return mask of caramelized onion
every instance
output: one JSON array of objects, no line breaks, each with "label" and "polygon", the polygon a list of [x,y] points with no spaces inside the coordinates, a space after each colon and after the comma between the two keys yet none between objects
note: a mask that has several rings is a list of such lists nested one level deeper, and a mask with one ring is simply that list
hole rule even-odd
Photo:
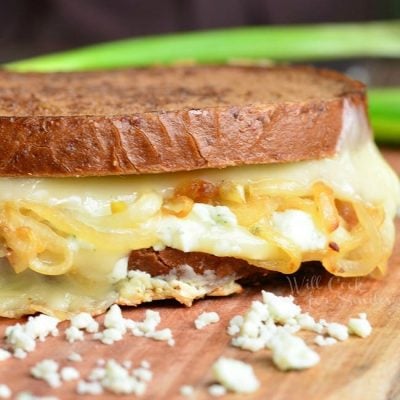
[{"label": "caramelized onion", "polygon": [[186,217],[191,211],[194,203],[192,199],[191,199],[186,196],[177,195],[169,199],[163,203],[162,210],[167,214],[176,216],[180,218]]},{"label": "caramelized onion", "polygon": [[335,200],[333,190],[321,182],[317,182],[319,183],[314,184],[312,188],[315,204],[317,211],[317,217],[318,225],[323,229],[325,233],[330,233],[337,229],[339,226],[340,221],[338,212],[335,204]]},{"label": "caramelized onion", "polygon": [[[18,273],[30,268],[46,275],[58,275],[66,273],[72,267],[72,256],[66,240],[46,225],[22,214],[15,206],[6,203],[3,208],[0,219],[0,231],[10,251],[8,258],[16,273]],[[57,260],[52,263],[46,263],[40,258],[46,251],[53,254],[57,254]]]},{"label": "caramelized onion", "polygon": [[185,196],[191,198],[194,202],[199,203],[213,204],[218,197],[218,187],[212,183],[208,181],[201,179],[196,179],[189,182],[184,183],[176,188],[175,193],[176,195]]},{"label": "caramelized onion", "polygon": [[35,203],[23,202],[19,202],[20,206],[25,209],[29,210],[42,220],[46,221],[55,229],[69,235],[72,235],[78,239],[104,250],[115,250],[126,251],[150,247],[154,242],[154,238],[150,235],[138,229],[128,229],[121,231],[104,232],[89,226],[79,221],[75,217],[67,211]]},{"label": "caramelized onion", "polygon": [[[152,218],[162,218],[163,213],[183,218],[189,214],[195,202],[200,202],[227,206],[235,215],[239,225],[278,249],[271,260],[248,260],[251,264],[285,273],[295,272],[303,261],[313,260],[321,262],[327,270],[336,275],[345,276],[360,276],[369,274],[378,269],[383,271],[390,253],[390,240],[385,239],[385,216],[383,207],[373,207],[360,202],[335,197],[333,190],[322,182],[317,182],[310,188],[297,188],[293,182],[277,182],[266,180],[241,186],[231,182],[225,182],[218,186],[204,180],[196,180],[176,188],[173,198],[163,199],[161,195],[151,192],[143,194],[135,203],[114,202],[111,208],[112,214],[104,216],[85,215],[65,209],[26,201],[7,202],[0,204],[0,226],[1,254],[6,257],[17,273],[29,268],[43,275],[60,275],[70,271],[74,262],[74,250],[68,238],[72,236],[79,243],[108,252],[127,254],[132,250],[152,247],[157,240],[156,233],[145,229],[142,224]],[[325,235],[328,243],[325,249],[305,252],[271,224],[272,213],[291,209],[300,210],[310,215],[317,226]]]}]

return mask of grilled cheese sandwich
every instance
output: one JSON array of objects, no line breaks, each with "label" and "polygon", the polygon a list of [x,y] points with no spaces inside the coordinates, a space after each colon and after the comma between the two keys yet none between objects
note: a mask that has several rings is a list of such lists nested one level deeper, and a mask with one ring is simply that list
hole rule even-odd
[{"label": "grilled cheese sandwich", "polygon": [[189,265],[180,262],[167,274],[152,274],[145,270],[132,269],[129,262],[132,251],[151,248],[156,254],[168,248],[185,253],[202,253],[222,258],[229,257],[244,261],[258,270],[294,273],[304,261],[319,261],[330,272],[339,276],[361,276],[384,271],[394,243],[394,218],[400,199],[398,179],[382,158],[373,142],[363,106],[344,98],[339,132],[333,156],[280,163],[263,163],[181,171],[109,176],[80,177],[18,176],[0,178],[0,236],[1,240],[0,301],[0,315],[13,317],[39,311],[65,318],[80,311],[100,313],[114,303],[135,305],[147,301],[172,297],[189,306],[194,299],[208,295],[225,295],[239,291],[235,271],[222,277],[211,268],[201,275]]}]

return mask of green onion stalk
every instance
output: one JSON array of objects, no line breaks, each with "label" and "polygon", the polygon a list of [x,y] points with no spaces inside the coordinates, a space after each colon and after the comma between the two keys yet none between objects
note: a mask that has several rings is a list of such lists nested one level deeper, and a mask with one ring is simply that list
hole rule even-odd
[{"label": "green onion stalk", "polygon": [[199,63],[220,63],[232,60],[249,60],[300,61],[360,57],[400,57],[400,21],[381,22],[282,26],[245,27],[183,33],[128,39],[88,46],[78,49],[41,56],[5,64],[6,68],[21,72],[32,71],[44,72],[133,67],[191,61]]},{"label": "green onion stalk", "polygon": [[373,88],[368,91],[369,101],[369,110],[372,127],[375,133],[375,139],[379,142],[391,144],[400,144],[400,87],[393,88]]}]

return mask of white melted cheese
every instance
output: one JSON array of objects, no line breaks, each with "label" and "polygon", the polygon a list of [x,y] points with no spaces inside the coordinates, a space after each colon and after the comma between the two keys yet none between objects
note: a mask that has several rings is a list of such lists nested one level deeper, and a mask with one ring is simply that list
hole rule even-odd
[{"label": "white melted cheese", "polygon": [[286,210],[283,212],[274,212],[272,215],[272,222],[276,229],[285,237],[290,240],[304,252],[316,250],[321,250],[325,248],[327,244],[327,238],[316,226],[311,216],[303,211],[297,210]]},{"label": "white melted cheese", "polygon": [[[235,215],[225,206],[214,206],[203,204],[194,204],[191,212],[184,218],[180,218],[173,216],[164,217],[160,219],[153,219],[142,225],[143,229],[157,232],[159,242],[153,246],[155,250],[163,250],[166,246],[188,252],[194,251],[210,253],[222,257],[233,257],[260,260],[268,260],[278,255],[275,247],[269,245],[265,240],[252,234],[246,229],[238,225]],[[287,210],[283,212],[273,212],[272,223],[279,232],[305,252],[325,248],[327,240],[323,234],[316,226],[311,216],[300,210]]]},{"label": "white melted cheese", "polygon": [[179,218],[172,216],[164,217],[160,219],[154,219],[143,225],[143,229],[157,232],[159,243],[154,246],[158,250],[165,247],[170,247],[187,252],[196,251],[210,253],[219,256],[229,256],[241,258],[249,258],[262,260],[270,258],[274,254],[274,250],[268,245],[265,240],[253,235],[247,230],[237,224],[236,216],[225,206],[214,206],[203,204],[194,204],[190,213],[184,218]]}]

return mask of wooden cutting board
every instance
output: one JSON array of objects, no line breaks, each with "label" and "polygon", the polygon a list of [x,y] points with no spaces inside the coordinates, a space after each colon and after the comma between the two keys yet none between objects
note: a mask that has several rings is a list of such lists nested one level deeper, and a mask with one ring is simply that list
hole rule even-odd
[{"label": "wooden cutting board", "polygon": [[[188,384],[195,386],[195,400],[208,399],[207,386],[211,383],[210,368],[214,360],[221,355],[233,357],[251,363],[262,384],[258,392],[249,396],[227,395],[224,399],[236,399],[240,398],[286,400],[303,398],[308,399],[342,400],[351,399],[400,399],[400,238],[399,234],[388,273],[383,280],[373,280],[368,278],[342,279],[331,276],[320,269],[301,272],[293,276],[274,278],[262,287],[280,294],[293,294],[304,311],[309,311],[314,317],[346,323],[350,317],[366,311],[374,331],[367,339],[351,338],[343,343],[317,349],[322,360],[316,367],[300,372],[279,372],[273,367],[268,350],[255,353],[250,353],[229,346],[230,337],[226,333],[226,325],[234,315],[243,313],[249,306],[252,300],[260,298],[261,287],[248,288],[242,295],[228,298],[212,299],[197,302],[192,308],[185,308],[171,302],[161,302],[150,307],[160,312],[162,320],[161,327],[170,327],[177,343],[173,348],[164,343],[127,335],[124,341],[108,346],[89,340],[69,345],[62,337],[50,338],[44,343],[38,343],[38,349],[24,360],[11,359],[0,363],[0,383],[7,383],[14,393],[28,390],[37,395],[54,395],[61,399],[73,399],[77,397],[74,390],[76,383],[65,383],[61,389],[50,389],[45,382],[35,380],[29,376],[29,369],[37,362],[45,358],[56,359],[62,366],[72,365],[80,369],[82,378],[86,376],[98,358],[113,358],[119,361],[131,360],[136,367],[144,358],[151,363],[154,378],[142,399],[184,399],[179,394],[180,385]],[[202,330],[194,329],[193,321],[202,311],[218,311],[221,321]],[[385,157],[400,172],[400,150],[384,150]],[[143,318],[146,307],[124,310],[126,316],[139,321]],[[67,357],[74,350],[82,355],[83,361],[79,363],[67,362]],[[5,326],[16,321],[0,320],[0,334],[4,333]],[[115,399],[115,395],[106,394],[101,396],[81,398]],[[396,225],[400,232],[400,223]],[[309,335],[310,342],[314,335]],[[61,331],[66,327],[62,324]]]}]

